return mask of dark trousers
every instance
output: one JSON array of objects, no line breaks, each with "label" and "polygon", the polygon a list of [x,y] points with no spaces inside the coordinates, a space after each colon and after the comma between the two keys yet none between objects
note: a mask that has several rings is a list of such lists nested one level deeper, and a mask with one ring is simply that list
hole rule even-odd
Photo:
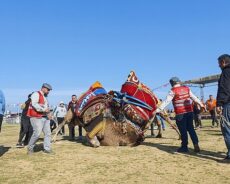
[{"label": "dark trousers", "polygon": [[53,131],[54,130],[57,128],[56,122],[54,120],[50,120],[50,128],[52,133]]},{"label": "dark trousers", "polygon": [[23,138],[25,137],[24,141],[24,145],[27,145],[30,140],[31,137],[33,133],[33,129],[30,121],[30,118],[26,116],[22,116],[21,119],[21,125],[19,135],[18,143],[22,144],[21,143],[23,142]]},{"label": "dark trousers", "polygon": [[181,136],[182,143],[181,144],[182,147],[187,148],[188,142],[188,135],[187,133],[188,131],[191,138],[194,145],[198,144],[198,138],[196,133],[194,129],[193,122],[193,114],[191,111],[190,113],[186,113],[178,115],[176,115],[176,123],[180,132]]},{"label": "dark trousers", "polygon": [[194,113],[194,117],[195,127],[202,127],[201,117],[200,113]]},{"label": "dark trousers", "polygon": [[[62,117],[57,117],[58,125],[59,125],[63,122],[64,118],[65,117],[60,118]],[[65,134],[65,129],[63,125],[62,129],[57,133],[60,134]]]},{"label": "dark trousers", "polygon": [[229,104],[225,104],[223,107],[223,115],[225,119],[226,120],[222,120],[221,125],[222,134],[223,134],[226,146],[228,150],[227,155],[229,158],[230,156],[230,102]]},{"label": "dark trousers", "polygon": [[[70,139],[74,139],[75,137],[75,127],[74,122],[73,124],[72,122],[68,124],[69,130],[69,135]],[[82,126],[79,125],[79,135],[81,138],[82,134]]]},{"label": "dark trousers", "polygon": [[1,113],[0,116],[0,133],[1,131],[2,123],[3,119],[3,115]]},{"label": "dark trousers", "polygon": [[217,127],[219,125],[216,113],[216,112],[215,108],[214,110],[211,110],[210,113],[212,121],[212,126],[216,125],[215,124],[216,121]]}]

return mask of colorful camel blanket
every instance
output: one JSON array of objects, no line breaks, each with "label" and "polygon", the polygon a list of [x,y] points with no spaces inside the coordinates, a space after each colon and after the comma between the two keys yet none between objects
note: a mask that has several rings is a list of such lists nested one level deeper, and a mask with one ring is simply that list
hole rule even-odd
[{"label": "colorful camel blanket", "polygon": [[[100,83],[100,82],[97,81],[90,87],[88,91],[87,91],[82,95],[81,96],[78,101],[76,109],[76,115],[80,117],[81,117],[85,110],[87,110],[89,107],[102,99],[104,99],[104,97],[107,93],[106,91]],[[98,106],[94,108],[96,108],[95,111],[98,107]],[[93,103],[94,101],[95,103]]]},{"label": "colorful camel blanket", "polygon": [[153,112],[157,109],[158,99],[155,95],[147,86],[140,82],[135,73],[136,72],[131,71],[126,82],[122,85],[121,92],[124,93],[125,93],[138,99],[144,102],[153,108],[151,110],[137,106],[128,104],[124,109],[125,110],[127,114],[126,114],[130,119],[135,121],[139,123],[141,123],[140,121],[142,120],[147,121],[153,116]]}]

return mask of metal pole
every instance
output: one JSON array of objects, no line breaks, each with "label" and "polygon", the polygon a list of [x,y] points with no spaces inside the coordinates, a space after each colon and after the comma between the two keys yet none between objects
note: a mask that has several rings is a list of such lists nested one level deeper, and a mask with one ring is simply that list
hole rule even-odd
[{"label": "metal pole", "polygon": [[201,84],[200,87],[200,94],[201,100],[204,100],[204,90],[205,84]]}]

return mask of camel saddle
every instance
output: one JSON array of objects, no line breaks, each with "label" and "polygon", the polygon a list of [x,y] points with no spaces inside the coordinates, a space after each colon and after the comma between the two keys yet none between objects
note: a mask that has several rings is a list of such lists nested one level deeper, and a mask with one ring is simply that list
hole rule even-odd
[{"label": "camel saddle", "polygon": [[136,123],[140,125],[144,122],[148,121],[153,116],[153,112],[157,109],[158,99],[155,95],[147,86],[140,82],[135,73],[136,72],[131,71],[126,82],[122,85],[121,92],[134,97],[139,100],[151,107],[151,110],[150,108],[146,108],[132,104],[128,104],[123,107],[124,111],[127,118],[131,121]]}]

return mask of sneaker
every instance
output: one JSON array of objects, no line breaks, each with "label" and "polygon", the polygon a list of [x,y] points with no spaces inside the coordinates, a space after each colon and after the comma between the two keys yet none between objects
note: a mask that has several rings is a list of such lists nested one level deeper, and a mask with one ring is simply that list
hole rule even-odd
[{"label": "sneaker", "polygon": [[24,148],[25,146],[24,147],[23,143],[17,143],[16,146],[16,148]]},{"label": "sneaker", "polygon": [[181,147],[176,151],[179,153],[188,153],[189,151],[187,147]]},{"label": "sneaker", "polygon": [[82,135],[81,137],[80,135],[78,138],[77,136],[77,141],[82,141],[83,139]]},{"label": "sneaker", "polygon": [[47,154],[53,154],[55,153],[51,150],[44,150],[43,152]]},{"label": "sneaker", "polygon": [[198,144],[195,144],[194,147],[194,151],[195,153],[199,153],[200,152],[200,148]]}]

